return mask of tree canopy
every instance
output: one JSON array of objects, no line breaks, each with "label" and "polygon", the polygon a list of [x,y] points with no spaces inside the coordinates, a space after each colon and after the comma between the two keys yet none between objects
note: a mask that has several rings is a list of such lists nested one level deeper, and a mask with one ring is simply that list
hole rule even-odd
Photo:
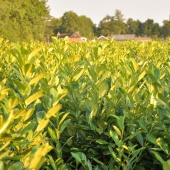
[{"label": "tree canopy", "polygon": [[61,24],[59,28],[59,29],[61,32],[65,32],[69,33],[78,32],[83,36],[88,37],[92,37],[94,33],[93,32],[94,23],[93,23],[91,19],[85,16],[79,16],[75,13],[72,11],[67,11],[69,12],[65,12],[61,18]]},{"label": "tree canopy", "polygon": [[161,38],[165,39],[170,36],[170,20],[164,20],[162,27],[157,23],[155,23],[153,19],[147,19],[144,23],[138,20],[134,20],[131,18],[125,19],[123,14],[121,10],[115,10],[114,16],[107,15],[100,21],[98,25],[95,25],[92,20],[84,15],[78,16],[75,12],[71,11],[67,11],[60,18],[56,18],[49,15],[49,9],[46,4],[47,0],[11,0],[0,0],[0,35],[12,41],[28,41],[32,39],[35,40],[44,40],[49,41],[51,36],[56,36],[58,32],[65,33],[70,33],[79,32],[81,36],[86,37],[90,39],[94,38],[94,36],[98,36],[102,35],[109,36],[113,34],[133,34],[144,37],[149,36],[156,39]]},{"label": "tree canopy", "polygon": [[45,0],[17,0],[0,0],[0,35],[2,35],[6,38],[12,41],[27,41],[31,39],[41,40],[43,38],[46,25],[46,18],[49,14],[49,11]]}]

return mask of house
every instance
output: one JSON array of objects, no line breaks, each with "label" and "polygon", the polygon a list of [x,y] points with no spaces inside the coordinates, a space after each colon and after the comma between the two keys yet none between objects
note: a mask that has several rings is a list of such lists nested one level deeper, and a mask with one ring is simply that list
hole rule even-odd
[{"label": "house", "polygon": [[111,38],[115,39],[113,40],[121,41],[134,40],[138,41],[145,42],[152,40],[150,37],[136,37],[135,34],[120,34],[118,35],[111,35]]},{"label": "house", "polygon": [[143,42],[151,41],[152,39],[149,37],[136,37],[135,40]]},{"label": "house", "polygon": [[82,42],[83,40],[81,38],[80,34],[77,32],[73,33],[69,38],[69,41],[72,42]]},{"label": "house", "polygon": [[57,34],[58,38],[63,38],[72,36],[71,35],[71,33],[62,33],[58,32]]},{"label": "house", "polygon": [[81,37],[82,41],[85,42],[87,41],[87,38],[83,37]]},{"label": "house", "polygon": [[118,35],[111,35],[111,38],[115,39],[113,40],[122,41],[131,40],[135,40],[135,34],[120,34]]},{"label": "house", "polygon": [[101,41],[105,40],[104,41],[108,40],[108,38],[102,35],[103,36],[98,37],[97,40],[103,40]]},{"label": "house", "polygon": [[68,37],[69,41],[72,42],[82,42],[85,40],[83,38],[85,37],[82,38],[78,32],[72,33],[62,33],[58,32],[57,36],[59,37],[57,38],[64,38]]}]

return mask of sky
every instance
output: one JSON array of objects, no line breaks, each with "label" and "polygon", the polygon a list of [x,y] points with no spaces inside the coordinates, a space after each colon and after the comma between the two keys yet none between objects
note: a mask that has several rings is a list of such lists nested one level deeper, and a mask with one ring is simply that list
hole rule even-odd
[{"label": "sky", "polygon": [[48,0],[47,4],[49,7],[51,16],[53,16],[57,18],[62,17],[63,13],[68,11],[72,11],[76,13],[78,15],[84,15],[90,18],[95,24],[99,24],[100,21],[107,15],[114,16],[115,12],[116,9],[121,10],[122,14],[123,14],[125,19],[131,18],[135,20],[139,19],[140,21],[145,22],[148,18],[153,20],[161,25],[163,20],[168,20],[170,15],[170,0]]}]

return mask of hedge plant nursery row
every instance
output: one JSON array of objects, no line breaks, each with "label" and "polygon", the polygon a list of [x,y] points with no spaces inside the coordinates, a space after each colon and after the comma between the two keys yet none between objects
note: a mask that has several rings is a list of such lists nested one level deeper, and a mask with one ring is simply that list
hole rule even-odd
[{"label": "hedge plant nursery row", "polygon": [[115,170],[170,170],[170,43],[166,42],[147,42],[127,41],[119,42],[111,40],[81,43],[70,43],[65,40],[54,38],[51,43],[47,44],[32,41],[28,43],[12,43],[0,37],[0,170]]}]

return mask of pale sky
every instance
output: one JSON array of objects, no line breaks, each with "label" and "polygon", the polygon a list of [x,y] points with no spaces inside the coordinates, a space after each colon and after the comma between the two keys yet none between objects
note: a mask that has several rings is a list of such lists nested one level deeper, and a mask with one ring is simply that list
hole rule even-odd
[{"label": "pale sky", "polygon": [[139,19],[140,21],[145,22],[148,18],[153,19],[153,20],[161,25],[163,20],[167,20],[169,19],[170,11],[170,0],[48,0],[47,4],[50,8],[50,14],[55,17],[57,18],[62,17],[63,13],[67,11],[72,11],[76,13],[78,15],[84,15],[92,19],[92,21],[96,24],[97,24],[107,15],[109,15],[114,16],[115,12],[116,8],[117,9],[121,10],[123,14],[125,19],[132,18],[135,20]]}]

